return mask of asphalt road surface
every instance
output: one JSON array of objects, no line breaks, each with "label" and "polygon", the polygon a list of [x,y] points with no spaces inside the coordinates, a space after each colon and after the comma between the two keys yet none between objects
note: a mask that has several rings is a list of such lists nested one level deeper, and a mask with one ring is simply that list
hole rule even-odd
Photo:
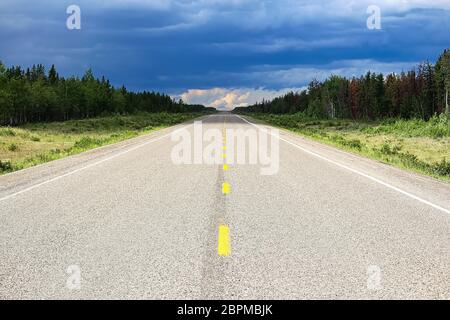
[{"label": "asphalt road surface", "polygon": [[[279,172],[273,175],[261,175],[259,165],[235,164],[225,168],[221,165],[191,164],[175,165],[170,156],[176,143],[171,140],[171,133],[182,128],[193,131],[191,122],[116,144],[0,177],[0,299],[85,299],[131,298],[144,299],[255,299],[365,298],[372,299],[399,298],[450,299],[450,184],[413,174],[317,143],[284,131],[279,134]],[[203,117],[203,129],[259,129],[268,127],[228,113]]]}]

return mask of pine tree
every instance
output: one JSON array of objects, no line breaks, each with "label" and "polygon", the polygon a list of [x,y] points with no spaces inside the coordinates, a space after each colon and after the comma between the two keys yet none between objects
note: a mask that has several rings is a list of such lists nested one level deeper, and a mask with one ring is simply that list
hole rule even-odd
[{"label": "pine tree", "polygon": [[59,78],[59,76],[57,72],[56,71],[55,65],[52,65],[49,71],[48,79],[50,84],[52,85],[56,84]]}]

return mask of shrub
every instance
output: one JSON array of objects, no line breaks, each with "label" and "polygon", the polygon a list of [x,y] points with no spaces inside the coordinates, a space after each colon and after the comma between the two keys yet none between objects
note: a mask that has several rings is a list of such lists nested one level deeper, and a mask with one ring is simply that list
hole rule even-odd
[{"label": "shrub", "polygon": [[390,146],[389,143],[385,142],[379,150],[382,154],[389,155],[398,155],[402,148],[400,145]]},{"label": "shrub", "polygon": [[442,161],[433,165],[432,169],[436,174],[450,177],[450,162],[447,162],[446,159],[443,159]]},{"label": "shrub", "polygon": [[9,145],[8,148],[9,151],[13,152],[18,150],[18,145],[14,143],[13,143]]},{"label": "shrub", "polygon": [[102,144],[102,140],[89,137],[83,137],[83,138],[79,140],[74,144],[74,148],[85,149],[94,147],[99,145]]},{"label": "shrub", "polygon": [[427,165],[423,162],[418,159],[417,156],[412,154],[408,152],[404,153],[401,153],[397,155],[399,156],[401,161],[405,166],[410,167],[422,168],[423,169],[427,167]]},{"label": "shrub", "polygon": [[362,144],[360,140],[358,139],[353,139],[349,141],[345,141],[345,145],[351,148],[358,149],[356,150],[361,150],[362,148]]},{"label": "shrub", "polygon": [[12,170],[12,166],[10,161],[4,161],[0,160],[0,171],[6,172]]},{"label": "shrub", "polygon": [[380,152],[383,154],[389,155],[393,153],[392,152],[389,144],[388,143],[384,143],[380,149]]}]

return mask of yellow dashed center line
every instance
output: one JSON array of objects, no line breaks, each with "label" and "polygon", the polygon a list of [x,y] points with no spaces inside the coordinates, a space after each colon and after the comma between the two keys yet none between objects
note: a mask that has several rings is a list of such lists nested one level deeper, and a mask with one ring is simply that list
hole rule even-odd
[{"label": "yellow dashed center line", "polygon": [[[221,222],[220,223],[218,233],[218,245],[217,250],[219,256],[224,257],[231,255],[230,233],[229,226]],[[223,128],[223,148],[222,146],[223,154],[222,156],[225,160],[227,157],[226,151],[227,149],[226,143],[227,144],[225,125],[225,121],[224,119]],[[222,182],[222,193],[225,195],[229,194],[231,190],[231,185],[227,182]],[[224,163],[223,166],[223,171],[227,171],[229,168],[228,164]]]},{"label": "yellow dashed center line", "polygon": [[221,224],[220,226],[219,224],[218,237],[218,255],[221,256],[226,256],[230,255],[231,251],[230,238],[230,233],[229,228],[227,225]]},{"label": "yellow dashed center line", "polygon": [[222,193],[225,195],[229,194],[231,190],[231,187],[229,183],[225,182],[222,185]]}]

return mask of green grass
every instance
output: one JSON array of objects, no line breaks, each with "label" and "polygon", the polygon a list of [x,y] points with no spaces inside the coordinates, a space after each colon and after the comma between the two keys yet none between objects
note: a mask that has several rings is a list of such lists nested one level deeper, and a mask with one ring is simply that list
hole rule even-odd
[{"label": "green grass", "polygon": [[250,114],[250,116],[275,126],[286,129],[322,142],[386,163],[402,168],[437,178],[444,181],[450,182],[450,117],[445,115],[436,116],[428,121],[414,119],[410,120],[390,119],[379,122],[369,122],[345,120],[322,120],[310,118],[301,113],[285,115],[257,114]]},{"label": "green grass", "polygon": [[405,120],[387,120],[382,122],[377,126],[369,127],[364,131],[367,133],[380,134],[394,134],[398,136],[409,137],[422,137],[439,138],[450,137],[450,117],[443,115],[432,117],[428,122],[421,119]]},{"label": "green grass", "polygon": [[29,124],[18,127],[0,127],[0,174],[4,174],[86,151],[94,148],[128,139],[201,116],[201,113],[178,113],[174,114],[164,113],[142,113],[128,116],[115,116],[60,122]]}]

